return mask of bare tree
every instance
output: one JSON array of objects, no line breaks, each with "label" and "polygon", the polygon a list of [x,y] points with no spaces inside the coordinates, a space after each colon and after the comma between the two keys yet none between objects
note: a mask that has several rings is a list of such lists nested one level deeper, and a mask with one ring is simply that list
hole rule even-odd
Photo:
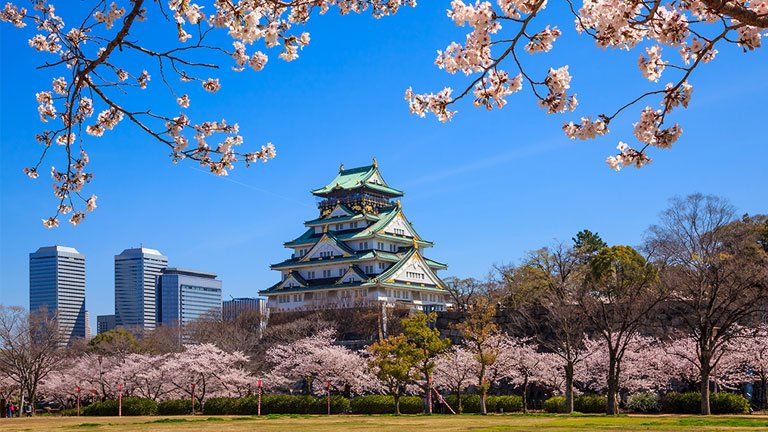
[{"label": "bare tree", "polygon": [[701,414],[710,414],[709,396],[711,371],[718,365],[723,346],[738,336],[737,326],[765,309],[768,292],[768,256],[761,242],[764,234],[764,221],[760,218],[735,219],[733,206],[722,198],[696,194],[683,198],[672,198],[670,207],[660,215],[660,224],[650,227],[645,246],[662,268],[662,281],[671,288],[671,298],[682,311],[681,316],[685,325],[695,341],[701,378],[700,390],[702,395]]},{"label": "bare tree", "polygon": [[573,412],[573,390],[574,368],[583,359],[586,318],[577,306],[577,294],[584,279],[585,263],[575,251],[562,243],[556,243],[550,248],[544,248],[530,252],[524,262],[519,266],[509,266],[500,270],[509,294],[508,300],[516,310],[514,324],[525,334],[533,335],[537,342],[560,357],[564,364],[565,380],[566,412]]},{"label": "bare tree", "polygon": [[29,313],[22,307],[14,306],[6,307],[0,305],[0,372],[19,384],[21,406],[24,405],[25,395],[34,403],[40,382],[57,366],[61,358],[59,347],[61,343],[60,335],[54,313],[44,310],[40,310]]}]

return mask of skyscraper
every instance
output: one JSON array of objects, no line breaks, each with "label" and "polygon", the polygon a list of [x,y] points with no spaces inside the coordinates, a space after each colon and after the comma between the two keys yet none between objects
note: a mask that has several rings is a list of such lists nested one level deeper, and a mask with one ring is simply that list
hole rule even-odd
[{"label": "skyscraper", "polygon": [[109,315],[97,315],[97,334],[105,333],[111,330],[115,329],[116,325],[115,320],[115,314]]},{"label": "skyscraper", "polygon": [[222,307],[222,281],[216,279],[217,275],[213,273],[177,268],[165,268],[158,279],[157,286],[157,322],[172,326],[183,325],[206,314],[213,314],[220,318]]},{"label": "skyscraper", "polygon": [[85,338],[86,321],[85,300],[85,256],[81,254],[74,248],[55,245],[57,246],[41,247],[35,252],[30,254],[29,276],[30,284],[30,311],[45,309],[52,313],[56,313],[57,323],[63,345],[69,344],[72,338]]},{"label": "skyscraper", "polygon": [[126,327],[132,331],[153,330],[156,324],[156,286],[157,278],[167,266],[168,259],[157,250],[141,247],[140,248],[126,249],[120,254],[115,256],[115,317],[116,325]]}]

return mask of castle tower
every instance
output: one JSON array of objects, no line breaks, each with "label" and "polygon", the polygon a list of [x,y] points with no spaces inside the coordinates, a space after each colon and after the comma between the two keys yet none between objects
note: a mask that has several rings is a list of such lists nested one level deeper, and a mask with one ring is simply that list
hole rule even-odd
[{"label": "castle tower", "polygon": [[275,310],[291,310],[356,307],[384,303],[391,306],[402,304],[428,312],[444,309],[450,305],[445,285],[435,272],[448,266],[424,257],[424,249],[434,246],[432,242],[422,239],[405,216],[399,200],[404,193],[389,186],[382,178],[375,159],[373,165],[345,170],[342,165],[336,178],[327,185],[311,192],[318,198],[319,217],[304,223],[307,229],[301,236],[283,244],[294,251],[290,259],[271,265],[271,269],[281,272],[281,281],[259,294],[268,297],[268,308]]}]

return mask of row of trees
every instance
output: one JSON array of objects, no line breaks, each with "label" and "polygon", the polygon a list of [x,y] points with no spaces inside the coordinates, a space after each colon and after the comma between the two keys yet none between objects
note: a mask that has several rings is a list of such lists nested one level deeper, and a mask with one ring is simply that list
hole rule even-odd
[{"label": "row of trees", "polygon": [[[530,338],[516,337],[494,330],[480,343],[468,337],[453,346],[431,326],[437,316],[421,314],[403,321],[404,332],[357,351],[338,345],[333,330],[325,329],[314,335],[286,344],[275,345],[266,352],[267,367],[261,374],[249,369],[247,356],[237,351],[229,353],[210,344],[188,345],[181,352],[161,354],[88,352],[65,360],[41,382],[40,391],[44,397],[70,407],[75,403],[75,390],[81,388],[85,400],[117,399],[119,388],[123,395],[152,399],[156,401],[194,397],[201,406],[210,397],[243,397],[256,393],[257,381],[262,381],[266,392],[325,394],[327,382],[331,392],[348,396],[383,392],[393,396],[399,414],[399,398],[407,394],[419,394],[427,398],[432,387],[457,395],[458,406],[453,407],[461,412],[462,394],[474,390],[481,394],[481,408],[485,413],[485,395],[505,387],[517,389],[523,400],[523,410],[528,409],[527,396],[532,385],[550,394],[562,394],[566,387],[566,362],[556,353],[549,352]],[[617,390],[629,393],[646,392],[661,393],[696,384],[702,377],[697,366],[695,340],[691,338],[664,341],[657,338],[634,336],[623,353],[621,373],[616,384]],[[736,389],[742,382],[758,382],[765,391],[768,380],[768,326],[763,325],[756,329],[740,329],[744,343],[732,344],[725,348],[711,377],[716,389]],[[603,394],[609,389],[610,346],[600,340],[586,339],[578,355],[571,379],[582,391]],[[469,336],[473,330],[466,326],[461,333]]]},{"label": "row of trees", "polygon": [[637,250],[628,246],[607,246],[598,235],[587,231],[579,233],[572,244],[559,243],[530,252],[520,264],[496,267],[496,277],[487,282],[452,280],[452,292],[459,309],[467,311],[475,317],[483,314],[473,310],[479,303],[495,301],[513,311],[511,331],[532,335],[537,342],[562,359],[565,369],[567,409],[573,410],[573,381],[577,365],[584,361],[585,346],[591,338],[604,345],[607,355],[606,370],[607,412],[613,414],[618,410],[617,395],[624,377],[625,359],[630,346],[640,335],[658,335],[671,340],[686,340],[693,350],[686,355],[697,367],[702,398],[701,413],[710,414],[709,394],[715,372],[732,347],[741,344],[750,333],[742,331],[742,326],[753,327],[765,318],[768,295],[768,222],[765,216],[735,218],[734,208],[723,199],[697,194],[684,198],[672,198],[670,208],[662,213],[658,224],[649,229],[642,245]]}]

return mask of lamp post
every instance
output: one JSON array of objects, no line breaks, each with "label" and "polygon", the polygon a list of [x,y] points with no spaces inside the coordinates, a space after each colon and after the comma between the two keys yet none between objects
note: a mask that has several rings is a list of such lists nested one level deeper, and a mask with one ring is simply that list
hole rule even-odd
[{"label": "lamp post", "polygon": [[328,415],[331,415],[330,395],[330,381],[327,381],[326,386],[327,384],[327,411]]},{"label": "lamp post", "polygon": [[122,390],[123,386],[122,385],[118,385],[119,395],[119,409],[118,414],[120,418],[122,415]]},{"label": "lamp post", "polygon": [[262,381],[260,380],[257,381],[258,391],[258,402],[257,415],[260,416],[261,414],[261,401],[262,385]]},{"label": "lamp post", "polygon": [[191,392],[192,398],[191,396],[192,408],[192,414],[194,417],[195,413],[195,383],[191,384]]},{"label": "lamp post", "polygon": [[80,396],[81,388],[79,387],[76,388],[77,400],[77,415],[79,418],[80,414]]}]

